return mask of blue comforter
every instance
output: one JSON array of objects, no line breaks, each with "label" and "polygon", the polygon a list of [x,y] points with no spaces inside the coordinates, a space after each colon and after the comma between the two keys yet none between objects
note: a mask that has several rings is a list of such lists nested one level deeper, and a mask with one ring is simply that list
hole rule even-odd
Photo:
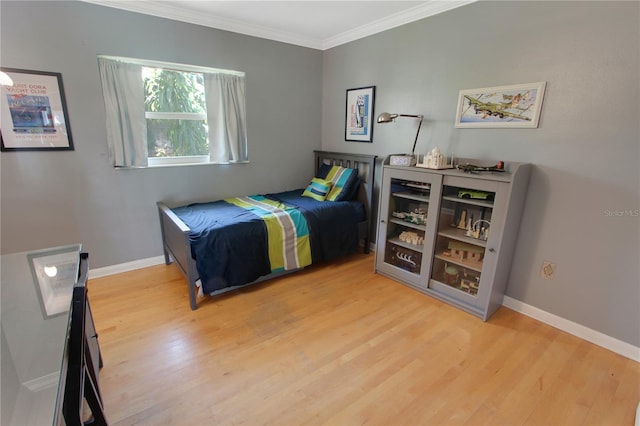
[{"label": "blue comforter", "polygon": [[[267,233],[264,221],[253,212],[222,200],[208,203],[199,203],[172,209],[175,214],[191,229],[189,237],[192,253],[205,294],[228,287],[250,283],[262,276],[269,274],[272,269],[269,261]],[[366,219],[362,203],[355,201],[332,202],[328,201],[321,202],[302,195],[303,189],[273,194],[267,194],[266,197],[296,208],[302,212],[309,228],[312,263],[329,260],[355,252],[358,248],[358,223]]]}]

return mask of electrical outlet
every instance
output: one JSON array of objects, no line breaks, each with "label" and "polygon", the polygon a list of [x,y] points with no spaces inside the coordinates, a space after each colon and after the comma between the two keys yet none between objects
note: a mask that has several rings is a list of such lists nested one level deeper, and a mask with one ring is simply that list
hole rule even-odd
[{"label": "electrical outlet", "polygon": [[541,272],[541,277],[545,279],[549,280],[553,279],[555,274],[556,268],[556,264],[552,262],[544,260],[542,265]]}]

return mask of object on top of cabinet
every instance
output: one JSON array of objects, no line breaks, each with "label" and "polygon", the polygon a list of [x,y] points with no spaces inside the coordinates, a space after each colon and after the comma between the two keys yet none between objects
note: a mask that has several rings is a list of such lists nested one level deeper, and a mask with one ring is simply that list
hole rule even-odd
[{"label": "object on top of cabinet", "polygon": [[418,167],[432,169],[453,169],[453,155],[451,158],[450,163],[447,159],[446,155],[443,154],[437,146],[429,152],[424,156],[422,162],[415,165]]}]

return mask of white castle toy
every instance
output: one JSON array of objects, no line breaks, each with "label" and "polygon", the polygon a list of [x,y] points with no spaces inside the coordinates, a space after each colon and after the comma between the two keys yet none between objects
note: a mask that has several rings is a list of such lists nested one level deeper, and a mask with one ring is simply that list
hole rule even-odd
[{"label": "white castle toy", "polygon": [[450,168],[453,166],[447,163],[447,159],[445,155],[443,155],[438,147],[435,147],[428,153],[423,157],[423,162],[416,165],[419,167],[434,169],[445,169]]}]

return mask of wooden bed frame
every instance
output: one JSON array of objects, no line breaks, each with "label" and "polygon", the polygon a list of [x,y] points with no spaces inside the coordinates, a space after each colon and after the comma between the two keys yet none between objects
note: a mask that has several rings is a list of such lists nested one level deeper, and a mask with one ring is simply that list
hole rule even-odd
[{"label": "wooden bed frame", "polygon": [[[191,248],[189,240],[189,234],[190,230],[167,205],[158,201],[157,205],[159,214],[165,262],[168,266],[173,260],[185,275],[188,281],[190,305],[192,310],[197,309],[198,275],[195,259],[191,256]],[[358,198],[365,206],[366,221],[358,223],[359,235],[364,245],[364,252],[369,253],[371,228],[370,223],[375,171],[375,155],[352,154],[322,151],[315,151],[315,172],[323,164],[337,165],[350,168],[357,169],[361,183],[359,189]],[[254,282],[238,286],[228,287],[212,294],[219,294],[281,275],[295,271],[295,270],[262,276]]]}]

